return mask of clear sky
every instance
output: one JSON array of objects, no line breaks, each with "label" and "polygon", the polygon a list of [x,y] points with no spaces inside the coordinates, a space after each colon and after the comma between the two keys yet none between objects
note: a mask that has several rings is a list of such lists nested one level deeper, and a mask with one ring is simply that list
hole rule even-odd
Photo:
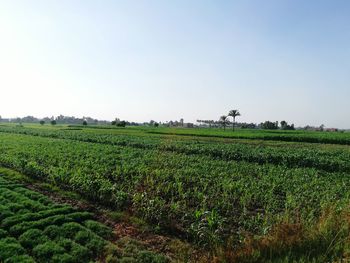
[{"label": "clear sky", "polygon": [[163,121],[184,118],[186,122],[198,119],[217,119],[231,109],[239,109],[243,115],[237,121],[258,122],[269,120],[286,120],[297,125],[319,125],[324,124],[328,127],[350,128],[350,1],[346,0],[243,0],[239,1],[201,0],[138,0],[111,1],[103,0],[0,0],[0,115],[7,117],[31,115],[39,117],[58,115],[90,116],[95,118],[111,120],[117,117],[131,121]]}]

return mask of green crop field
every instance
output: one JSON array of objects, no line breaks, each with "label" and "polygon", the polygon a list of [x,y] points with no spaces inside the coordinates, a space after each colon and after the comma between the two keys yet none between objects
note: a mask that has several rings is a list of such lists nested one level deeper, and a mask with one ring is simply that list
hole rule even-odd
[{"label": "green crop field", "polygon": [[[129,257],[123,253],[118,253],[118,246],[112,244],[111,239],[113,236],[112,229],[94,220],[92,213],[79,211],[69,205],[56,203],[46,196],[33,190],[28,189],[21,184],[11,181],[9,170],[3,169],[0,172],[0,262],[68,262],[96,262],[94,261],[118,262],[133,257]],[[137,256],[134,262],[143,262],[143,259],[156,259],[157,262],[167,262],[166,258],[154,254],[147,251],[133,251]],[[8,175],[5,179],[3,175]]]},{"label": "green crop field", "polygon": [[91,213],[75,211],[72,207],[53,203],[50,199],[43,195],[25,188],[21,185],[10,181],[0,177],[0,205],[1,209],[0,216],[0,260],[3,262],[45,262],[49,261],[62,262],[87,262],[96,258],[100,255],[107,243],[106,238],[111,235],[111,230],[105,226],[93,220]]},{"label": "green crop field", "polygon": [[[0,166],[20,173],[36,181],[78,194],[93,205],[105,207],[109,211],[134,218],[147,224],[148,231],[166,238],[181,240],[203,254],[203,258],[180,260],[174,255],[183,249],[180,245],[167,254],[167,249],[154,251],[168,255],[163,256],[151,252],[144,262],[183,261],[248,262],[333,262],[350,259],[350,215],[349,211],[350,191],[350,133],[331,132],[281,131],[247,130],[191,129],[130,127],[124,128],[112,128],[108,126],[54,126],[25,125],[21,126],[2,124],[0,128]],[[17,262],[20,258],[23,262],[44,261],[48,258],[64,257],[73,262],[82,253],[85,257],[83,261],[100,260],[107,244],[117,242],[107,227],[93,220],[93,214],[80,211],[73,211],[70,206],[54,204],[44,196],[15,183],[9,175],[0,181],[1,222],[0,261]],[[127,262],[137,262],[137,257],[128,257]],[[5,252],[15,248],[17,254]]]}]

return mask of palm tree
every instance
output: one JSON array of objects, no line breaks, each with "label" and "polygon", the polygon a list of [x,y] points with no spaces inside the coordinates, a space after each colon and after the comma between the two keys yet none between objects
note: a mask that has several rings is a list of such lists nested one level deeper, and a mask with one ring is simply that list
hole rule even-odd
[{"label": "palm tree", "polygon": [[227,121],[228,116],[224,115],[220,117],[219,121],[222,126],[223,126],[224,130],[225,130],[227,123],[228,125],[228,119]]},{"label": "palm tree", "polygon": [[241,116],[240,112],[237,110],[231,110],[228,115],[229,116],[233,118],[232,129],[234,132],[235,119],[237,116]]}]

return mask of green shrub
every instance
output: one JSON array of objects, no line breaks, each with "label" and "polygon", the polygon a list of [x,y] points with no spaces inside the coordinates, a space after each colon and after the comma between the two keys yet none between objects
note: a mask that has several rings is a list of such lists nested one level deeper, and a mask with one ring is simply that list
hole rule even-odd
[{"label": "green shrub", "polygon": [[4,238],[8,236],[8,235],[7,231],[6,231],[2,229],[0,229],[0,238]]},{"label": "green shrub", "polygon": [[73,245],[73,241],[69,239],[65,238],[61,238],[61,239],[56,240],[57,244],[65,249],[65,251],[70,251]]},{"label": "green shrub", "polygon": [[1,210],[0,215],[0,221],[6,218],[14,215],[13,211],[12,213],[9,209],[5,210]]},{"label": "green shrub", "polygon": [[85,231],[86,229],[82,226],[79,224],[75,222],[70,222],[62,225],[61,230],[62,236],[63,236],[67,238],[73,238],[77,233],[77,232],[81,231]]},{"label": "green shrub", "polygon": [[81,231],[77,232],[74,238],[75,241],[80,244],[85,245],[89,240],[93,238],[92,234],[88,231],[84,230],[79,230]]},{"label": "green shrub", "polygon": [[18,214],[18,210],[19,211],[24,208],[24,205],[20,203],[23,200],[17,200],[13,202],[19,202],[17,203],[9,203],[8,205],[8,209],[15,214]]},{"label": "green shrub", "polygon": [[38,212],[32,213],[20,214],[16,213],[16,215],[9,217],[8,217],[2,221],[1,226],[5,228],[8,228],[19,223],[26,221],[28,222],[33,221],[37,221],[51,216],[68,214],[68,213],[72,212],[73,209],[71,207],[63,206],[65,207],[61,207],[53,209],[43,210]]},{"label": "green shrub", "polygon": [[3,261],[14,256],[18,256],[26,254],[25,253],[25,249],[18,243],[16,239],[12,238],[4,238],[0,240],[0,261]]},{"label": "green shrub", "polygon": [[54,224],[60,224],[64,222],[65,222],[66,218],[64,215],[57,215],[45,218],[44,218],[37,221],[25,222],[10,227],[9,231],[11,235],[18,236],[25,232],[26,231],[32,228],[35,228],[42,229],[49,225]]},{"label": "green shrub", "polygon": [[95,237],[97,238],[91,238],[85,245],[85,247],[92,251],[94,256],[98,256],[101,255],[107,243],[105,240]]},{"label": "green shrub", "polygon": [[43,231],[42,231],[38,229],[30,229],[21,235],[18,239],[22,246],[28,249],[31,249],[35,247],[40,244],[44,243],[48,241],[48,237],[43,234]]},{"label": "green shrub", "polygon": [[53,240],[62,236],[63,236],[62,229],[59,227],[55,225],[51,225],[47,227],[46,227],[43,232],[43,234],[49,237],[49,238]]},{"label": "green shrub", "polygon": [[84,246],[93,252],[94,257],[95,256],[99,255],[107,244],[107,242],[95,234],[89,231],[79,231],[76,235],[74,239],[76,242]]},{"label": "green shrub", "polygon": [[30,213],[31,211],[25,208],[22,208],[24,209],[20,209],[19,212],[18,210],[16,214],[21,215]]},{"label": "green shrub", "polygon": [[46,242],[37,246],[33,249],[33,254],[35,257],[37,259],[42,262],[46,262],[50,261],[53,256],[63,254],[65,251],[65,249],[57,244],[57,243],[50,241]]},{"label": "green shrub", "polygon": [[82,262],[86,262],[82,260],[80,261],[75,261],[73,257],[70,255],[66,253],[62,254],[59,254],[53,255],[50,261],[50,262],[55,263],[67,263]]},{"label": "green shrub", "polygon": [[92,258],[93,254],[92,251],[87,248],[80,245],[74,242],[72,242],[72,244],[70,252],[71,255],[76,262],[88,262],[89,258]]},{"label": "green shrub", "polygon": [[66,238],[62,238],[57,241],[57,244],[65,249],[66,252],[71,256],[71,260],[74,262],[88,262],[92,257],[92,251],[85,247],[80,245],[77,243],[71,240]]},{"label": "green shrub", "polygon": [[68,215],[67,214],[67,218],[68,218],[72,221],[78,222],[81,223],[86,220],[91,218],[92,216],[92,214],[88,212],[74,212],[76,213],[72,213]]},{"label": "green shrub", "polygon": [[96,221],[90,220],[86,220],[84,223],[85,226],[92,231],[101,237],[106,238],[110,238],[112,235],[112,230],[108,227]]}]

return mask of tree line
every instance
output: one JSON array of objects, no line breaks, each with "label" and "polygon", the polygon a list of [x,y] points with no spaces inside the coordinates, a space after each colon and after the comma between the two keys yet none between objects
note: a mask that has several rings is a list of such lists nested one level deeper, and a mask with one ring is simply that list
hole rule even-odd
[{"label": "tree line", "polygon": [[[27,123],[39,123],[42,125],[49,123],[52,125],[61,124],[72,124],[79,125],[98,124],[111,125],[119,127],[132,126],[140,126],[140,125],[156,127],[160,126],[171,127],[186,127],[190,128],[194,127],[194,123],[187,123],[185,124],[183,119],[176,121],[171,121],[164,123],[153,121],[142,123],[131,122],[117,118],[112,121],[100,120],[87,117],[77,118],[73,116],[66,116],[60,115],[56,117],[47,117],[40,119],[32,116],[28,116],[21,118],[20,117],[8,119],[0,117],[0,122],[20,123],[18,124]],[[295,130],[294,124],[289,124],[284,120],[280,122],[276,121],[266,121],[259,124],[251,123],[236,123],[236,118],[242,115],[239,110],[235,109],[229,111],[227,115],[222,115],[217,121],[213,120],[196,120],[201,125],[209,126],[209,128],[216,127],[216,128],[220,127],[226,130],[226,127],[232,125],[232,132],[237,127],[245,129],[264,129],[275,130],[279,129],[284,130]],[[318,130],[323,130],[324,126],[322,124]],[[305,129],[309,129],[310,126],[306,126]]]},{"label": "tree line", "polygon": [[[234,131],[237,124],[239,125],[237,126],[241,128],[258,129],[256,128],[264,129],[277,130],[275,129],[288,130],[295,130],[294,124],[289,124],[285,121],[284,120],[279,123],[278,121],[273,122],[271,121],[267,121],[263,122],[258,125],[253,123],[242,123],[236,123],[236,118],[240,116],[241,116],[241,114],[239,110],[235,109],[236,110],[230,110],[227,115],[221,115],[218,121],[210,120],[197,120],[198,123],[207,125],[209,128],[216,127],[220,127],[224,129],[225,130],[231,123],[232,125],[232,131]],[[232,117],[232,121],[230,120]]]}]

